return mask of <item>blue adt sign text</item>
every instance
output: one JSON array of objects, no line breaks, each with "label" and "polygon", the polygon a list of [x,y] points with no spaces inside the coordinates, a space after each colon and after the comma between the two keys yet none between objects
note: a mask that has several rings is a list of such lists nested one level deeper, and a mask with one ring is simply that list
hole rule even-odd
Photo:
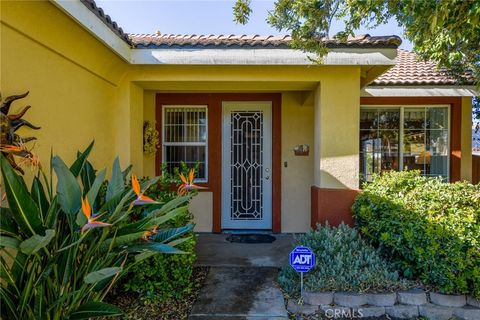
[{"label": "blue adt sign text", "polygon": [[298,272],[307,272],[315,266],[315,256],[311,249],[307,247],[299,246],[294,249],[290,254],[290,265]]}]

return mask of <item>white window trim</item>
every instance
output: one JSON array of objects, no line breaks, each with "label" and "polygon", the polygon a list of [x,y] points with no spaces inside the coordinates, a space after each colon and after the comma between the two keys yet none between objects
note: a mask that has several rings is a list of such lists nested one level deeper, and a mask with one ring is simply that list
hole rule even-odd
[{"label": "white window trim", "polygon": [[[208,105],[162,105],[162,159],[162,163],[166,163],[165,154],[166,156],[166,146],[205,146],[205,178],[199,179],[195,178],[193,182],[205,183],[209,182],[208,181],[208,138],[209,126]],[[206,142],[165,142],[165,132],[166,124],[165,126],[166,112],[166,108],[187,109],[196,108],[201,109],[205,109],[206,125]]]},{"label": "white window trim", "polygon": [[450,171],[451,149],[451,105],[447,104],[421,104],[417,105],[361,105],[360,109],[400,109],[400,116],[399,149],[399,171],[403,171],[403,160],[404,154],[403,150],[404,128],[404,110],[410,108],[424,108],[428,107],[433,108],[447,108],[448,117],[447,124],[448,128],[447,133],[448,131],[447,170],[447,179],[449,183],[451,180]]}]

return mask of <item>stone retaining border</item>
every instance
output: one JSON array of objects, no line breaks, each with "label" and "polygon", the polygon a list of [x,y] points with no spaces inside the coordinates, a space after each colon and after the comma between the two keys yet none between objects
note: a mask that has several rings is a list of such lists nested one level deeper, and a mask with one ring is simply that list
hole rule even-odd
[{"label": "stone retaining border", "polygon": [[304,305],[296,304],[291,298],[288,302],[287,308],[290,313],[310,315],[317,312],[331,319],[356,316],[356,318],[377,317],[385,315],[400,319],[408,319],[422,316],[432,320],[448,320],[452,318],[463,320],[476,320],[480,319],[480,300],[462,295],[448,295],[437,293],[427,293],[419,288],[414,290],[402,291],[390,293],[373,293],[323,292],[305,292],[303,298]]}]

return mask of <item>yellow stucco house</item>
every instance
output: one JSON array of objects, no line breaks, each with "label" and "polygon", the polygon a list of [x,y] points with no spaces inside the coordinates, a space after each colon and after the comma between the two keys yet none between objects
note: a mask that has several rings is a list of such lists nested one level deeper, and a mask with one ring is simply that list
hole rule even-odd
[{"label": "yellow stucco house", "polygon": [[[372,37],[368,35],[350,39],[346,42],[328,41],[330,52],[322,65],[313,65],[305,53],[288,48],[289,37],[228,36],[127,35],[91,0],[1,1],[1,92],[4,97],[29,90],[31,94],[22,103],[32,105],[27,119],[43,128],[35,133],[38,139],[36,150],[42,159],[48,159],[51,148],[69,161],[94,138],[96,144],[93,161],[97,167],[107,166],[118,154],[124,166],[131,163],[137,175],[155,175],[161,162],[172,168],[182,160],[188,164],[199,163],[198,183],[206,187],[191,203],[197,230],[201,232],[219,232],[226,229],[259,229],[277,232],[304,232],[317,222],[328,220],[334,224],[342,220],[352,222],[349,209],[362,181],[370,179],[373,173],[388,170],[420,169],[424,175],[443,176],[447,181],[471,180],[471,97],[476,93],[471,85],[458,86],[453,79],[435,70],[435,64],[417,61],[413,54],[397,49],[401,41],[397,36]],[[143,154],[143,121],[155,121],[162,144],[154,158]]]}]

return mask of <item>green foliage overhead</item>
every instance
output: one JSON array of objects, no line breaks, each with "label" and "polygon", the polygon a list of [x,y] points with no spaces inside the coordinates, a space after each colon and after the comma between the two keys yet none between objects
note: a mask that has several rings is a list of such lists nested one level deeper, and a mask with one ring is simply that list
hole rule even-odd
[{"label": "green foliage overhead", "polygon": [[473,115],[473,119],[476,120],[480,120],[480,97],[474,97],[472,103]]},{"label": "green foliage overhead", "polygon": [[[305,289],[311,291],[336,291],[359,292],[388,292],[412,287],[412,284],[399,278],[398,272],[392,271],[388,263],[381,259],[378,251],[361,239],[357,231],[341,223],[339,227],[322,226],[318,224],[317,229],[300,236],[296,240],[295,246],[299,245],[311,248],[316,256],[316,264],[314,268],[304,275]],[[285,266],[279,274],[279,282],[290,296],[298,296],[300,289],[300,276],[291,266]]]},{"label": "green foliage overhead", "polygon": [[237,0],[233,8],[234,17],[234,21],[235,21],[241,24],[246,24],[252,11],[250,7],[251,0]]},{"label": "green foliage overhead", "polygon": [[364,190],[357,198],[353,206],[354,217],[361,234],[375,246],[379,247],[384,254],[389,257],[405,277],[419,279],[426,284],[444,293],[450,294],[454,293],[469,294],[480,298],[480,184],[474,185],[466,182],[446,183],[439,178],[421,177],[417,171],[391,172],[375,177],[373,182],[366,184]]},{"label": "green foliage overhead", "polygon": [[[316,53],[321,59],[327,52],[326,47],[318,40],[324,37],[330,36],[330,28],[332,21],[339,20],[345,22],[345,29],[335,36],[344,39],[363,26],[374,28],[379,25],[385,23],[391,18],[395,18],[398,23],[404,30],[404,36],[413,43],[415,52],[423,58],[437,62],[440,68],[446,68],[461,80],[466,70],[472,70],[477,81],[480,79],[480,0],[451,0],[445,1],[429,0],[282,0],[277,0],[274,5],[274,9],[269,13],[268,23],[280,31],[284,30],[291,33],[293,47]],[[234,20],[240,23],[246,23],[251,10],[244,8],[249,3],[244,0],[237,0],[234,10]]]}]

